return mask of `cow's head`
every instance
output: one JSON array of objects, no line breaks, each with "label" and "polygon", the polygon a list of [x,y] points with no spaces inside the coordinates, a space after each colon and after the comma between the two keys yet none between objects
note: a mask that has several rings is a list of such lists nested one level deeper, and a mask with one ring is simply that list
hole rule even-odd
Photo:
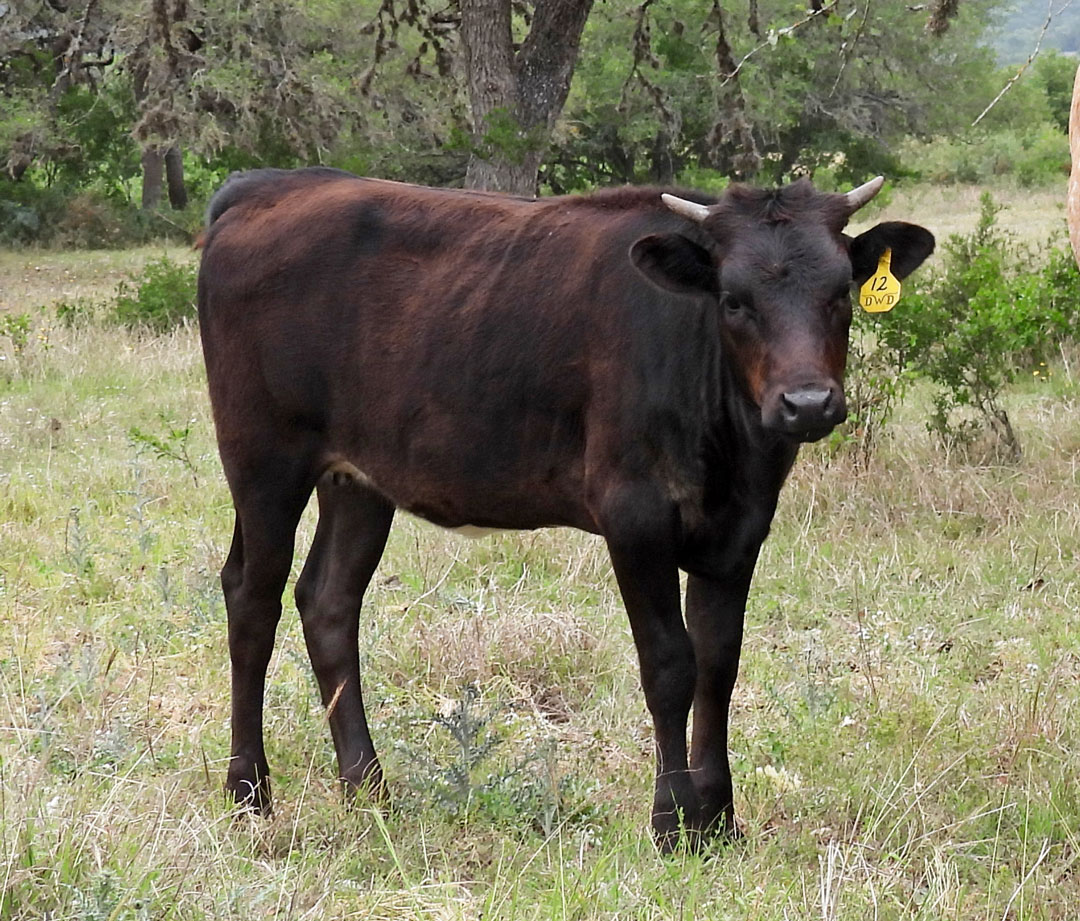
[{"label": "cow's head", "polygon": [[853,239],[842,232],[849,218],[878,192],[885,180],[879,177],[846,194],[821,194],[806,180],[772,191],[732,186],[717,204],[705,205],[664,194],[665,205],[698,226],[687,233],[652,234],[635,241],[629,253],[634,264],[652,283],[683,294],[707,294],[715,296],[725,356],[748,397],[760,410],[762,426],[802,442],[820,439],[846,418],[843,378],[847,355],[852,283],[860,285],[872,275],[885,248],[892,250],[891,271],[901,279],[919,266],[934,249],[934,237],[920,226],[899,222],[884,222]]}]

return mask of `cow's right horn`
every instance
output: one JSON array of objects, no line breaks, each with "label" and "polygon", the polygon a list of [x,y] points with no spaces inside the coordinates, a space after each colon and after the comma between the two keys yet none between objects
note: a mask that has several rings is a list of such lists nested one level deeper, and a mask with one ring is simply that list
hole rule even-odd
[{"label": "cow's right horn", "polygon": [[699,223],[703,222],[710,214],[710,208],[704,205],[680,198],[671,194],[663,193],[661,197],[665,205],[675,213]]},{"label": "cow's right horn", "polygon": [[845,194],[845,199],[851,215],[870,201],[880,190],[885,182],[884,177],[878,176]]}]

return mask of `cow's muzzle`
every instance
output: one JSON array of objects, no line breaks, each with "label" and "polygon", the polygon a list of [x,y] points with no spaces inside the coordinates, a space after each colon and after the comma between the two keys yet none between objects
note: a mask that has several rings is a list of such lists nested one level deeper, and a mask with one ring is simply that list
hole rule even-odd
[{"label": "cow's muzzle", "polygon": [[779,432],[801,442],[810,442],[818,440],[830,433],[835,426],[843,422],[847,416],[845,399],[842,390],[836,385],[816,384],[782,390],[763,413],[763,423],[766,428]]}]

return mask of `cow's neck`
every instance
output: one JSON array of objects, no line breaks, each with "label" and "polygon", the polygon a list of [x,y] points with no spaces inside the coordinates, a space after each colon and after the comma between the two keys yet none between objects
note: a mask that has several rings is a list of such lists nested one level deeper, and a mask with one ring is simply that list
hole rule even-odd
[{"label": "cow's neck", "polygon": [[685,530],[684,569],[720,576],[751,562],[768,532],[775,510],[780,490],[797,454],[798,444],[766,431],[761,425],[760,411],[747,397],[734,375],[718,355],[704,394],[708,407],[708,422],[701,451],[704,462],[704,517]]}]

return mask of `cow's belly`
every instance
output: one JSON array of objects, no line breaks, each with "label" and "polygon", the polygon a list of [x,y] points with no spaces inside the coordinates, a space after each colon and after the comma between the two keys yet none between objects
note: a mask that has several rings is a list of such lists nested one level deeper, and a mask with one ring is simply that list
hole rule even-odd
[{"label": "cow's belly", "polygon": [[397,507],[434,524],[468,537],[480,537],[495,531],[567,526],[596,533],[597,527],[583,501],[583,486],[573,479],[572,463],[556,477],[550,470],[523,476],[521,469],[509,471],[503,476],[493,475],[491,471],[477,471],[475,475],[463,475],[454,464],[416,469],[373,461],[366,463],[336,458],[327,466],[325,474],[336,482],[353,481],[380,493]]}]

